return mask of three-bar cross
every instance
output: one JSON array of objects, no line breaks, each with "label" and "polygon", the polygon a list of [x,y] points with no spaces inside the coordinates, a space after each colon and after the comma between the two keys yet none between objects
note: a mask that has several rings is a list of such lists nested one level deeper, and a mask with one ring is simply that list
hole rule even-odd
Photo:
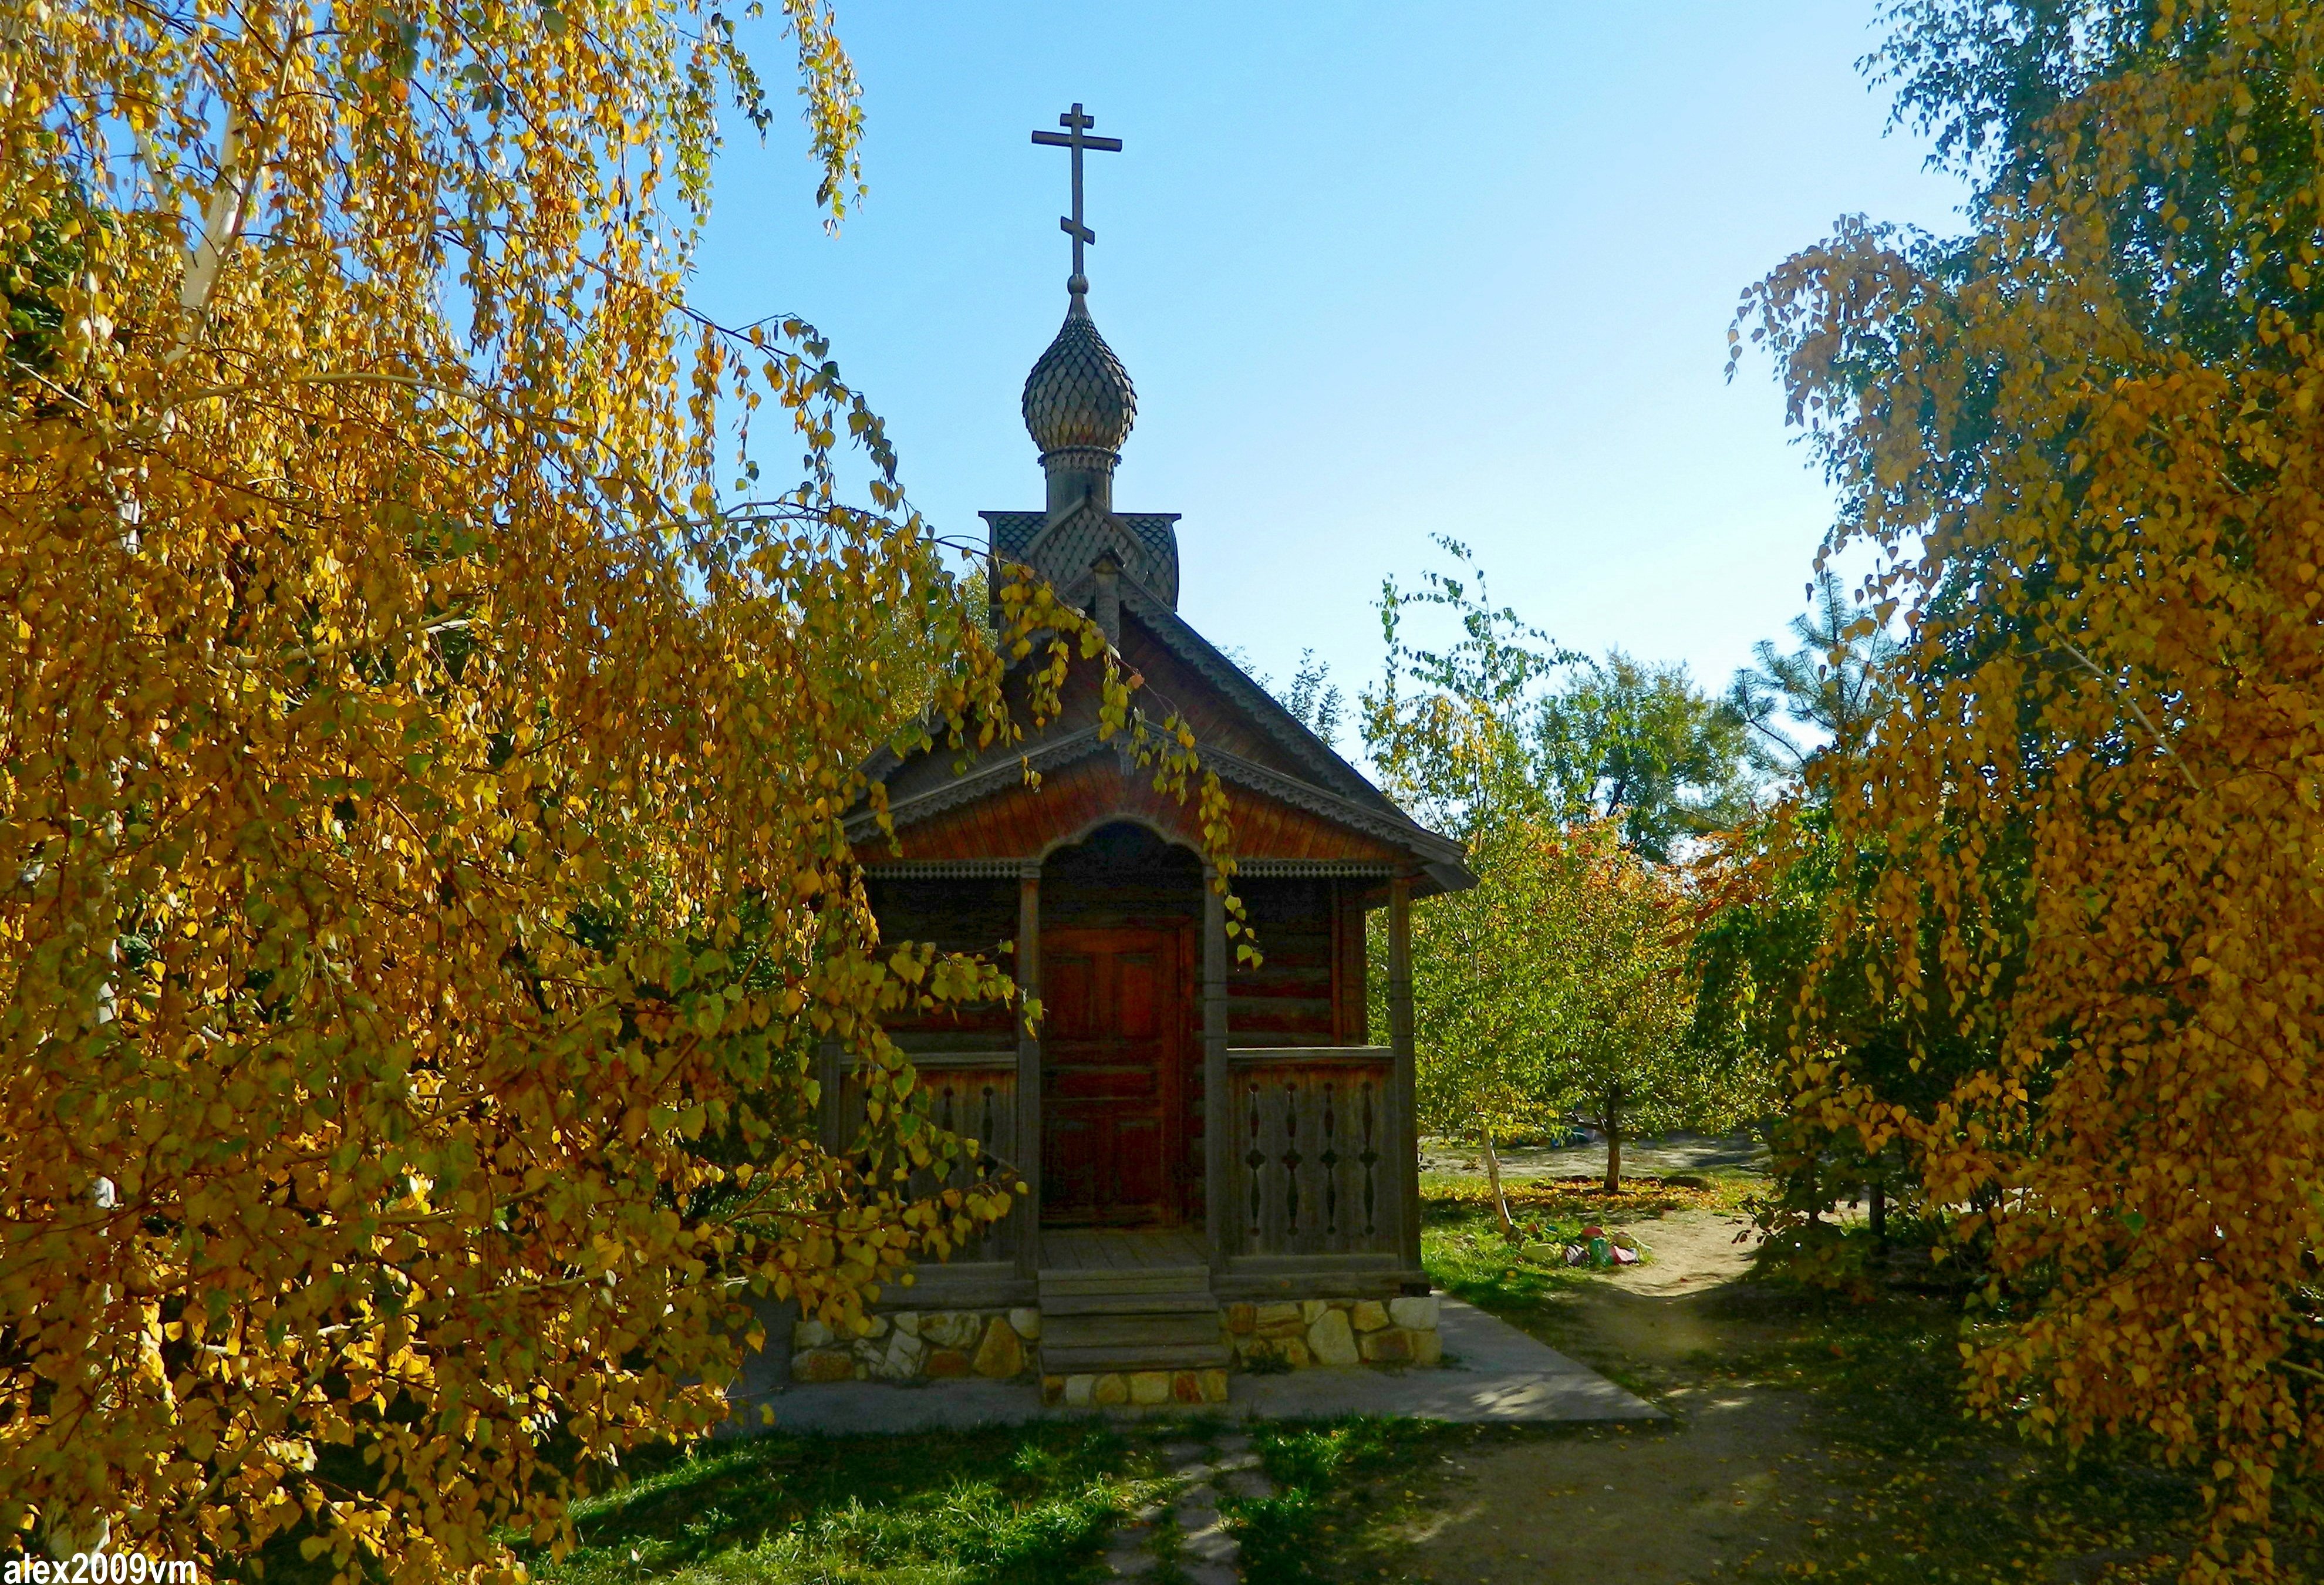
[{"label": "three-bar cross", "polygon": [[1084,223],[1084,172],[1083,157],[1084,150],[1120,152],[1123,146],[1120,139],[1087,136],[1087,130],[1094,125],[1094,118],[1084,114],[1082,105],[1076,102],[1068,113],[1059,117],[1059,124],[1068,129],[1065,134],[1035,131],[1030,136],[1036,144],[1070,148],[1072,154],[1072,215],[1060,218],[1060,227],[1073,238],[1073,272],[1068,290],[1077,293],[1087,290],[1083,252],[1084,244],[1095,242],[1095,233]]}]

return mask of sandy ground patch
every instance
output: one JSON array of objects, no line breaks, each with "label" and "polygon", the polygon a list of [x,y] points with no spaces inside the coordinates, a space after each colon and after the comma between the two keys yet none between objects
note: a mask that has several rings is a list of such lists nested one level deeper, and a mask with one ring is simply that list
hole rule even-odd
[{"label": "sandy ground patch", "polygon": [[1443,1467],[1434,1513],[1401,1534],[1400,1572],[1410,1579],[1450,1585],[1526,1585],[1546,1580],[1619,1581],[1627,1585],[1668,1585],[1709,1580],[1789,1542],[1805,1524],[1798,1497],[1812,1481],[1812,1443],[1801,1429],[1807,1409],[1796,1394],[1731,1390],[1689,1403],[1680,1394],[1666,1401],[1684,1420],[1665,1428],[1596,1431],[1554,1442],[1470,1452]]},{"label": "sandy ground patch", "polygon": [[1712,1581],[1769,1552],[1782,1555],[1833,1507],[1803,1394],[1722,1381],[1704,1386],[1692,1364],[1764,1341],[1772,1326],[1745,1307],[1720,1303],[1722,1292],[1749,1268],[1745,1219],[1707,1212],[1677,1212],[1631,1224],[1654,1258],[1574,1292],[1554,1342],[1648,1392],[1675,1417],[1669,1425],[1594,1428],[1550,1441],[1472,1449],[1411,1479],[1412,1489],[1432,1485],[1425,1517],[1381,1538],[1394,1556],[1390,1575],[1443,1585],[1494,1585],[1567,1580],[1659,1585]]},{"label": "sandy ground patch", "polygon": [[1758,1237],[1748,1218],[1701,1212],[1675,1212],[1658,1218],[1629,1221],[1624,1228],[1646,1246],[1649,1258],[1643,1265],[1619,1269],[1608,1279],[1621,1292],[1636,1295],[1663,1297],[1706,1291],[1745,1276]]}]

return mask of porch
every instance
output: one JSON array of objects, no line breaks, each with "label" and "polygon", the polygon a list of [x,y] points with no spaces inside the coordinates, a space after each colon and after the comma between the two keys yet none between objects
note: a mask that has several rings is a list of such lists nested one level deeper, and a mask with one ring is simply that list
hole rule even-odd
[{"label": "porch", "polygon": [[[914,1287],[890,1293],[888,1306],[997,1308],[1040,1303],[1045,1283],[1069,1277],[1084,1286],[1172,1274],[1199,1280],[1218,1304],[1289,1297],[1381,1298],[1427,1290],[1418,1260],[1416,1156],[1409,1104],[1399,1096],[1396,1052],[1390,1046],[1271,1046],[1222,1048],[1224,1082],[1204,1085],[1219,1101],[1202,1134],[1229,1142],[1215,1158],[1194,1141],[1205,1189],[1192,1218],[1123,1226],[1084,1225],[1043,1215],[1039,1153],[1022,1145],[1040,1137],[1040,1095],[1024,1083],[1028,1062],[1017,1052],[915,1051],[912,1055],[936,1123],[980,1142],[979,1171],[1015,1168],[1029,1184],[1017,1208],[985,1237],[945,1262],[916,1267]],[[861,1093],[834,1061],[824,1077],[833,1147],[841,1149],[861,1121]],[[940,1185],[931,1175],[915,1187],[930,1192]]]},{"label": "porch", "polygon": [[[1194,852],[1138,823],[1114,820],[1032,859],[880,863],[869,869],[876,909],[892,935],[976,950],[1007,939],[1018,983],[1043,1004],[1039,1027],[1028,1030],[1009,1009],[972,1009],[895,1028],[939,1125],[980,1142],[976,1174],[1013,1174],[1027,1188],[1016,1209],[978,1245],[919,1270],[897,1304],[995,1307],[1035,1304],[1064,1281],[1084,1290],[1168,1268],[1220,1304],[1291,1298],[1380,1299],[1427,1291],[1420,1265],[1407,932],[1417,876],[1391,862],[1246,860],[1234,880],[1264,956],[1259,966],[1235,962],[1223,899]],[[1388,926],[1388,1043],[1368,1040],[1364,916],[1384,905]],[[862,1123],[862,1098],[835,1047],[825,1052],[825,1142],[844,1150]]]}]

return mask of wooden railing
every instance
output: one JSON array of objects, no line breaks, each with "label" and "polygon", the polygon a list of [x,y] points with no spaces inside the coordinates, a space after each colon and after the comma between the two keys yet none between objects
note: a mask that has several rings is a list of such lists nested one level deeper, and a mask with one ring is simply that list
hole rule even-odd
[{"label": "wooden railing", "polygon": [[[1396,1142],[1404,1136],[1396,1109],[1393,1051],[1388,1046],[1295,1046],[1230,1047],[1225,1252],[1230,1259],[1307,1269],[1306,1262],[1353,1256],[1367,1267],[1399,1255],[1408,1175]],[[999,1051],[923,1051],[910,1054],[935,1122],[951,1132],[979,1141],[978,1156],[940,1177],[930,1168],[914,1173],[909,1192],[918,1196],[1007,1172],[1031,1155],[1019,1147],[1017,1053]],[[1032,1217],[1012,1213],[979,1242],[953,1255],[949,1266],[1014,1261]],[[862,1089],[850,1076],[841,1083],[838,1110],[831,1120],[837,1140],[857,1139],[864,1120]]]},{"label": "wooden railing", "polygon": [[[932,1167],[915,1170],[907,1189],[915,1197],[932,1195],[947,1187],[964,1187],[986,1178],[1013,1175],[1014,1166],[1024,1159],[1018,1147],[1017,1055],[1012,1051],[913,1052],[910,1056],[918,1074],[916,1089],[926,1096],[932,1121],[950,1133],[978,1142],[975,1157],[952,1163],[943,1174]],[[1013,1260],[1021,1217],[1007,1216],[985,1236],[952,1255],[952,1264]],[[844,1083],[838,1123],[840,1139],[854,1140],[865,1121],[862,1088],[849,1075]]]},{"label": "wooden railing", "polygon": [[1230,1049],[1231,1112],[1231,1255],[1247,1258],[1395,1254],[1398,1249],[1402,1211],[1391,1049],[1388,1047],[1277,1047]]}]

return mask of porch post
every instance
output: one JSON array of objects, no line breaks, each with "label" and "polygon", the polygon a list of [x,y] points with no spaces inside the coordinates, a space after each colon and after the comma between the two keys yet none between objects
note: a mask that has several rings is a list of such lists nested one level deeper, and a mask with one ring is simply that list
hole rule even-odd
[{"label": "porch post", "polygon": [[1214,1273],[1224,1273],[1230,1253],[1231,1183],[1228,1136],[1231,1129],[1228,1042],[1228,952],[1223,897],[1216,889],[1217,871],[1207,863],[1204,868],[1204,954],[1202,996],[1204,1070],[1204,1137],[1205,1231],[1210,1264]]},{"label": "porch post", "polygon": [[826,1038],[818,1043],[816,1074],[819,1089],[818,1111],[818,1138],[822,1149],[835,1156],[851,1142],[844,1135],[844,1091],[846,1071],[841,1043],[835,1038]]},{"label": "porch post", "polygon": [[1420,1269],[1420,1206],[1417,1185],[1418,1166],[1416,1053],[1410,940],[1411,880],[1407,875],[1391,880],[1389,907],[1389,1017],[1397,1116],[1397,1190],[1399,1207],[1399,1249],[1408,1270]]},{"label": "porch post", "polygon": [[[1020,1012],[1018,1030],[1017,1130],[1019,1168],[1029,1192],[1020,1196],[1015,1212],[1021,1219],[1017,1230],[1017,1266],[1020,1278],[1038,1279],[1042,1194],[1041,1053],[1039,1038],[1025,1027]],[[1040,864],[1029,860],[1019,869],[1019,920],[1014,977],[1025,999],[1039,996],[1041,959],[1039,926]]]}]

